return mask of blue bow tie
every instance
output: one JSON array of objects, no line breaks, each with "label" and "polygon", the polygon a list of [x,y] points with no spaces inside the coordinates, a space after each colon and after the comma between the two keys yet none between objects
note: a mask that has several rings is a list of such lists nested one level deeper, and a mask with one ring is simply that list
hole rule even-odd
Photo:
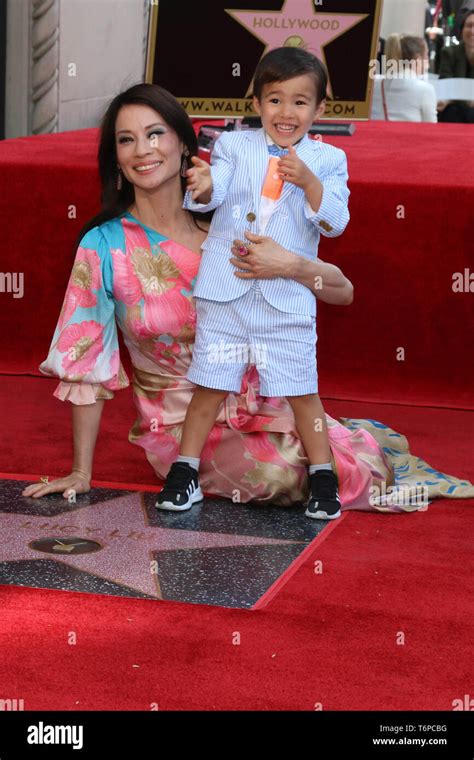
[{"label": "blue bow tie", "polygon": [[280,157],[287,154],[288,153],[288,149],[283,149],[279,148],[275,143],[268,145],[268,151],[270,155],[276,156]]}]

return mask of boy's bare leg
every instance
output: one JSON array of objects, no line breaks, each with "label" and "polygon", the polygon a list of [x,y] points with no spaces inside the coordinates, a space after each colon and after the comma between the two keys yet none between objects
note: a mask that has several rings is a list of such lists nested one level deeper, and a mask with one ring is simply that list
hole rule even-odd
[{"label": "boy's bare leg", "polygon": [[199,458],[208,437],[217,417],[220,405],[228,394],[228,391],[224,391],[206,388],[198,385],[195,390],[191,401],[188,407],[184,423],[180,449],[180,455],[185,456]]},{"label": "boy's bare leg", "polygon": [[190,403],[185,418],[179,456],[176,462],[172,464],[164,486],[157,498],[155,506],[159,509],[175,511],[183,511],[189,509],[196,503],[202,501],[203,495],[200,487],[197,473],[201,452],[217,417],[219,406],[227,395],[228,391],[220,391],[197,386]]},{"label": "boy's bare leg", "polygon": [[329,463],[331,459],[328,431],[325,412],[318,394],[310,394],[301,396],[290,396],[286,398],[292,407],[294,413],[297,430],[307,455],[310,464],[320,464]]},{"label": "boy's bare leg", "polygon": [[287,397],[294,411],[296,426],[309,461],[309,488],[310,492],[305,515],[314,519],[330,520],[337,519],[341,514],[341,505],[337,488],[337,473],[333,471],[326,418],[324,410],[318,394],[310,394],[305,396]]}]

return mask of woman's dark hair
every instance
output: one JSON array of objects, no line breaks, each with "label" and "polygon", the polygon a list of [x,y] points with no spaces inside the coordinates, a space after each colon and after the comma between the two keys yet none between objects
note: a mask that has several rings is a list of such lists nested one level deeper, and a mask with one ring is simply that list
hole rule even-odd
[{"label": "woman's dark hair", "polygon": [[285,81],[306,74],[311,75],[314,79],[317,105],[326,98],[326,94],[328,82],[328,74],[325,66],[317,57],[301,48],[297,47],[280,47],[270,51],[260,61],[255,72],[253,87],[253,94],[260,102],[264,85],[272,83]]},{"label": "woman's dark hair", "polygon": [[474,14],[474,8],[466,7],[463,6],[460,11],[460,31],[462,32],[465,24],[467,20],[470,15]]},{"label": "woman's dark hair", "polygon": [[[198,147],[196,135],[190,119],[185,110],[169,91],[156,84],[141,83],[133,86],[116,96],[109,105],[101,121],[98,154],[98,165],[101,184],[101,198],[102,210],[85,224],[81,230],[76,242],[76,249],[85,233],[94,227],[123,214],[134,203],[134,191],[133,186],[122,173],[122,186],[120,191],[117,187],[118,174],[115,130],[118,113],[123,106],[138,104],[147,106],[158,112],[167,124],[174,130],[190,153],[186,158],[189,168],[191,157],[197,155]],[[186,188],[186,178],[181,177],[183,196]],[[202,220],[211,215],[200,214]],[[198,227],[196,216],[193,212],[193,217]]]}]

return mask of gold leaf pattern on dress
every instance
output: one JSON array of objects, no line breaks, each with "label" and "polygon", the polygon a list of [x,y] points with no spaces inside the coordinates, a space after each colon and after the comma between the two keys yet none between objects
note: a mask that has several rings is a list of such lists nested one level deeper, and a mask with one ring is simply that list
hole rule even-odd
[{"label": "gold leaf pattern on dress", "polygon": [[145,354],[149,356],[154,354],[155,344],[155,340],[152,338],[138,338],[137,340],[140,351]]},{"label": "gold leaf pattern on dress", "polygon": [[175,425],[175,426],[167,428],[167,433],[173,436],[180,444],[182,435],[182,430],[183,426],[181,425]]},{"label": "gold leaf pattern on dress", "polygon": [[299,466],[307,464],[306,456],[302,445],[300,439],[295,438],[293,447],[288,445],[288,439],[284,438],[281,434],[269,433],[268,435],[268,439],[275,447],[280,457],[290,464],[292,466]]},{"label": "gold leaf pattern on dress", "polygon": [[148,338],[143,335],[144,329],[142,309],[140,305],[127,306],[125,318],[128,331],[132,337],[133,342],[136,343],[141,353],[154,356],[155,339],[152,337],[155,333],[149,332]]},{"label": "gold leaf pattern on dress", "polygon": [[135,443],[143,435],[143,431],[141,428],[141,416],[138,416],[135,420],[132,426],[129,431],[128,439],[131,443]]},{"label": "gold leaf pattern on dress", "polygon": [[108,389],[101,385],[98,385],[98,389],[96,395],[96,400],[110,400],[114,398],[114,392]]},{"label": "gold leaf pattern on dress", "polygon": [[247,471],[243,480],[255,488],[258,494],[259,487],[263,484],[275,494],[285,494],[290,504],[301,500],[301,487],[299,475],[296,469],[285,468],[270,462],[262,462],[254,460],[256,466],[252,469]]},{"label": "gold leaf pattern on dress", "polygon": [[129,325],[133,325],[133,322],[141,322],[142,316],[142,311],[140,305],[136,305],[131,306],[127,306],[126,311],[126,320]]},{"label": "gold leaf pattern on dress", "polygon": [[147,372],[134,367],[133,382],[134,380],[134,391],[140,396],[146,398],[157,398],[158,391],[171,387],[175,387],[177,382],[177,378],[172,376]]},{"label": "gold leaf pattern on dress", "polygon": [[176,286],[176,281],[179,277],[179,271],[175,264],[163,249],[160,255],[155,257],[148,248],[135,247],[131,254],[131,262],[136,275],[140,282],[144,296],[160,295]]},{"label": "gold leaf pattern on dress", "polygon": [[81,336],[68,351],[68,356],[70,360],[74,362],[79,361],[94,343],[94,341],[91,337],[87,336]]},{"label": "gold leaf pattern on dress", "polygon": [[121,362],[120,363],[119,365],[118,380],[120,387],[128,387],[129,383],[128,377]]},{"label": "gold leaf pattern on dress", "polygon": [[162,349],[161,354],[162,359],[168,360],[172,360],[176,359],[176,354],[172,351],[171,347],[167,347],[169,348]]},{"label": "gold leaf pattern on dress", "polygon": [[89,290],[92,283],[92,270],[89,262],[84,260],[75,262],[71,275],[71,281],[73,285],[85,290]]},{"label": "gold leaf pattern on dress", "polygon": [[140,397],[148,399],[154,399],[157,397],[157,393],[162,390],[176,386],[176,379],[172,377],[168,377],[157,375],[153,385],[153,387],[148,387],[144,388],[136,382],[134,385],[134,392]]},{"label": "gold leaf pattern on dress", "polygon": [[176,342],[190,343],[194,343],[195,334],[195,330],[192,326],[188,324],[184,324],[179,334],[176,338]]}]

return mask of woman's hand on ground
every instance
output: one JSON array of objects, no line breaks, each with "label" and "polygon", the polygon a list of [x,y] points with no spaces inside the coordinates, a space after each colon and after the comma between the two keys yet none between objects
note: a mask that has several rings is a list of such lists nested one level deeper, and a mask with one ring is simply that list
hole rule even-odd
[{"label": "woman's hand on ground", "polygon": [[39,498],[51,493],[61,493],[65,498],[69,498],[74,494],[80,494],[89,492],[91,490],[90,477],[81,472],[74,471],[66,477],[53,480],[46,484],[42,482],[30,484],[23,490],[22,495],[34,498]]}]

